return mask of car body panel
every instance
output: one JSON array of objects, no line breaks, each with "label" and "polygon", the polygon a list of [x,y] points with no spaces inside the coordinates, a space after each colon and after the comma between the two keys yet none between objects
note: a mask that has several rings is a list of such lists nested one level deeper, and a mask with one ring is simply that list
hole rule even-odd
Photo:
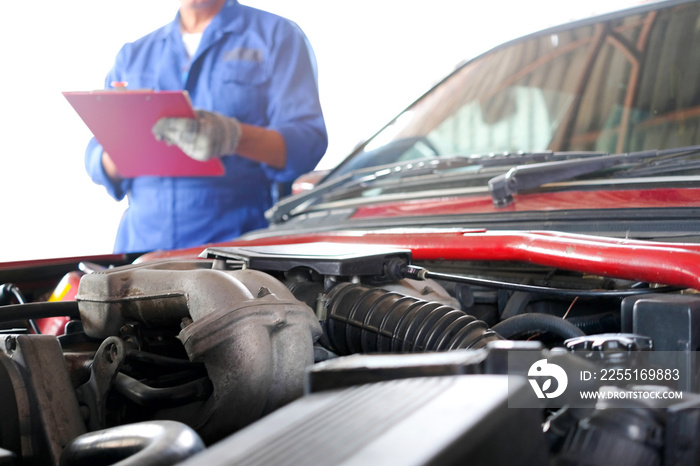
[{"label": "car body panel", "polygon": [[351,219],[422,216],[427,215],[461,215],[491,213],[560,210],[605,209],[616,209],[623,208],[630,209],[692,207],[700,207],[700,188],[679,189],[675,188],[658,188],[643,190],[628,190],[562,191],[549,193],[523,194],[518,195],[514,203],[503,208],[494,207],[491,196],[482,196],[427,199],[390,203],[379,203],[372,205],[358,207]]}]

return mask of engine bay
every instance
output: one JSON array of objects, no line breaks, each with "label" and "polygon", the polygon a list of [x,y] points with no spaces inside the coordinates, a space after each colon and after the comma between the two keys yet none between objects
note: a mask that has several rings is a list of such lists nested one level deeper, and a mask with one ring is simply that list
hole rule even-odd
[{"label": "engine bay", "polygon": [[[694,440],[700,430],[700,390],[695,355],[700,345],[700,298],[689,289],[593,275],[533,264],[479,260],[415,260],[410,250],[363,244],[306,243],[289,245],[206,248],[198,259],[144,261],[110,268],[95,267],[80,274],[76,299],[24,302],[18,285],[3,284],[0,359],[3,420],[0,424],[0,447],[7,464],[197,464],[465,464],[698,464],[700,447]],[[668,353],[677,358],[666,368],[682,376],[647,378],[648,383],[617,377],[597,382],[598,391],[682,392],[683,398],[660,404],[653,395],[639,401],[623,397],[602,398],[580,405],[512,406],[512,399],[535,388],[530,371],[553,362],[590,375],[592,361],[603,365],[605,373],[625,374],[647,355]],[[57,319],[66,326],[58,337],[36,331]],[[510,362],[512,353],[526,355],[522,365]],[[538,386],[546,394],[553,381]]]}]

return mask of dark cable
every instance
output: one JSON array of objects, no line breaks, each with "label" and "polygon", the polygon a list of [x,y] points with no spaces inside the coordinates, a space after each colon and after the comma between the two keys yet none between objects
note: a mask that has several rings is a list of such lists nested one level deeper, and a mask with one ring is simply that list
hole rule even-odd
[{"label": "dark cable", "polygon": [[78,303],[75,301],[57,301],[53,302],[40,302],[0,306],[0,322],[5,322],[17,320],[68,316],[74,318],[80,317],[78,309]]},{"label": "dark cable", "polygon": [[682,290],[684,288],[670,286],[655,288],[608,290],[583,290],[556,288],[543,286],[505,282],[496,280],[432,272],[419,266],[409,265],[404,269],[404,277],[418,280],[431,279],[435,279],[480,286],[491,288],[497,288],[515,291],[523,291],[541,294],[568,297],[622,298],[636,295],[654,293],[663,293]]},{"label": "dark cable", "polygon": [[[7,283],[0,286],[0,295],[8,293],[14,296],[16,300],[20,305],[25,305],[26,301],[18,286],[11,283]],[[37,324],[33,318],[28,318],[28,323],[32,330],[36,334],[42,334]]]}]

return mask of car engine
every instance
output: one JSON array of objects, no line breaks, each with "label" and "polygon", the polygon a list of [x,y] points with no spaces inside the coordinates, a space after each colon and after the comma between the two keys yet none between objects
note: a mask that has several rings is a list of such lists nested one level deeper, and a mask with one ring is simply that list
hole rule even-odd
[{"label": "car engine", "polygon": [[[519,262],[413,260],[411,251],[374,245],[309,244],[207,248],[199,259],[153,260],[80,273],[76,299],[25,302],[19,284],[5,283],[0,290],[3,329],[0,346],[1,464],[160,464],[468,464],[699,464],[700,392],[695,356],[700,344],[700,297],[686,289],[587,274]],[[553,361],[586,374],[594,373],[593,362],[612,372],[632,368],[653,353],[670,353],[676,358],[667,367],[682,374],[680,378],[657,377],[642,385],[618,377],[596,384],[600,391],[660,393],[678,389],[684,397],[667,403],[616,397],[595,400],[583,405],[509,407],[515,397],[532,392],[527,373]],[[58,336],[40,332],[38,323],[58,322],[65,326]],[[517,353],[524,359],[512,362],[510,354]]]}]

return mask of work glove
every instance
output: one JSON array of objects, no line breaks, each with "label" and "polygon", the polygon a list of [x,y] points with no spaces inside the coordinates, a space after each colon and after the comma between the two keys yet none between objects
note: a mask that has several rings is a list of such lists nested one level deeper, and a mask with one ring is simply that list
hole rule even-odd
[{"label": "work glove", "polygon": [[193,159],[200,161],[205,161],[218,157],[235,153],[238,145],[241,133],[241,126],[237,119],[219,114],[202,110],[196,110],[196,118],[160,118],[153,127],[152,132],[157,140],[164,141],[169,145],[177,145],[182,151]]}]

